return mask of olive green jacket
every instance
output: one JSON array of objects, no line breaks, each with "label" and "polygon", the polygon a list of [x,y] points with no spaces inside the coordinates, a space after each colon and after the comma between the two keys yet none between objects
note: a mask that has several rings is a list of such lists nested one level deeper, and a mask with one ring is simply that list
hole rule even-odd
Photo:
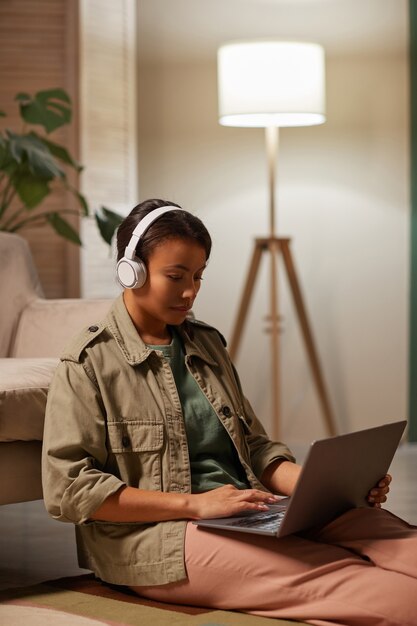
[{"label": "olive green jacket", "polygon": [[[167,521],[159,523],[116,523],[91,520],[91,516],[106,499],[125,485],[148,490],[190,493],[191,480],[187,442],[181,407],[172,372],[162,353],[146,346],[138,335],[120,295],[102,323],[90,327],[71,343],[62,356],[51,385],[46,411],[42,465],[44,497],[47,509],[55,519],[76,524],[79,565],[92,570],[102,579],[115,584],[134,585],[156,585],[177,581],[186,578],[184,562],[184,538],[186,521]],[[273,461],[280,458],[294,460],[284,444],[271,442],[242,392],[239,381],[221,336],[215,329],[200,322],[187,322],[178,328],[184,342],[187,367],[207,397],[230,436],[252,487],[265,489],[258,481],[264,470]]]}]

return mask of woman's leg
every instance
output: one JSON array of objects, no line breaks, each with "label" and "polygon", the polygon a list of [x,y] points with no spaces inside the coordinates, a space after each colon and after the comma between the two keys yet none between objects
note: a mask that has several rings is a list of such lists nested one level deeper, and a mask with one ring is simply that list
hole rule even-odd
[{"label": "woman's leg", "polygon": [[136,592],[151,599],[180,604],[189,604],[228,610],[236,610],[268,617],[296,619],[320,626],[340,625],[351,626],[417,626],[417,581],[408,576],[380,568],[347,549],[296,536],[278,539],[240,533],[204,530],[188,523],[185,549],[188,580],[157,587],[135,587]]},{"label": "woman's leg", "polygon": [[411,525],[384,509],[372,508],[361,508],[352,510],[341,516],[317,532],[311,533],[309,537],[322,543],[327,543],[345,548],[365,558],[369,558],[378,567],[404,574],[413,578],[417,579],[417,527]]}]

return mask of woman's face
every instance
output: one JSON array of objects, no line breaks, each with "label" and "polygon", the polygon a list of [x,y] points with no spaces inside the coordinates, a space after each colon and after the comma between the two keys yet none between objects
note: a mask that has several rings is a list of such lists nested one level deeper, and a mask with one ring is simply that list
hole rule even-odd
[{"label": "woman's face", "polygon": [[137,313],[150,324],[179,325],[185,320],[187,313],[192,307],[201,285],[202,274],[205,268],[207,259],[204,248],[194,241],[176,238],[166,240],[154,249],[148,260],[148,272],[145,284],[139,289],[131,290]]}]

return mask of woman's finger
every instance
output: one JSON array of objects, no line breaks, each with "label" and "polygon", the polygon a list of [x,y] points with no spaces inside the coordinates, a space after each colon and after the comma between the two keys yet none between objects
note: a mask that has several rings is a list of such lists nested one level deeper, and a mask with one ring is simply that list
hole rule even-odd
[{"label": "woman's finger", "polygon": [[262,502],[260,503],[268,502],[270,503],[278,501],[278,498],[272,494],[258,490],[246,489],[248,490],[242,490],[239,494],[239,499],[251,502]]},{"label": "woman's finger", "polygon": [[384,487],[389,486],[392,480],[392,476],[388,474],[378,483],[378,487]]}]

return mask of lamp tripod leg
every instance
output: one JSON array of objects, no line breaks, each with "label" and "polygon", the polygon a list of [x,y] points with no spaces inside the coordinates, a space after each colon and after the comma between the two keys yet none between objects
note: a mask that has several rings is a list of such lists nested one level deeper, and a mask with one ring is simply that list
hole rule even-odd
[{"label": "lamp tripod leg", "polygon": [[318,356],[303,300],[301,291],[291,253],[288,240],[282,240],[280,246],[292,293],[304,340],[310,364],[326,424],[329,435],[333,436],[336,435],[336,430],[335,422],[330,405]]},{"label": "lamp tripod leg", "polygon": [[229,347],[229,353],[232,360],[235,359],[239,345],[250,302],[254,286],[258,271],[262,253],[264,248],[262,242],[257,240],[253,252],[247,277],[242,296],[232,336]]}]

